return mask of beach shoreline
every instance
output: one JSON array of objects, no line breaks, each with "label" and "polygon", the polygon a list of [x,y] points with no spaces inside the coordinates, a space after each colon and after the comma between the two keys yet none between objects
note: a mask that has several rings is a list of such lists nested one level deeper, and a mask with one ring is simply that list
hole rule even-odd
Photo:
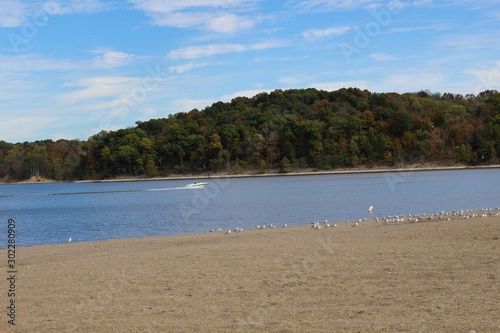
[{"label": "beach shoreline", "polygon": [[[309,225],[248,230],[230,233],[218,232],[62,244],[20,248],[16,259],[17,293],[15,297],[18,307],[16,327],[8,325],[6,315],[0,321],[0,331],[5,332],[163,332],[341,332],[494,332],[499,327],[498,308],[500,301],[500,217],[499,210],[423,216],[417,223],[411,223],[409,216],[399,223],[365,220],[355,227],[349,222],[316,230]],[[7,260],[0,260],[0,271],[7,275]],[[5,293],[1,293],[0,304],[5,310],[8,300]],[[9,281],[2,277],[0,287],[7,291]],[[1,249],[0,257],[7,258],[7,249]]]}]

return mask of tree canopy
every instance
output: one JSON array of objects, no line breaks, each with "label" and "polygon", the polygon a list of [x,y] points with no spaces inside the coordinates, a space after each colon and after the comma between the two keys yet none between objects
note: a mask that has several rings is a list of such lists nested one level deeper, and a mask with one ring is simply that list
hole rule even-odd
[{"label": "tree canopy", "polygon": [[203,109],[173,114],[165,118],[138,121],[134,127],[112,131],[103,131],[90,137],[87,141],[73,140],[47,140],[12,144],[0,140],[0,178],[7,180],[22,180],[33,176],[61,180],[113,178],[123,176],[167,176],[171,174],[219,172],[272,171],[288,172],[297,169],[331,170],[338,168],[393,166],[422,163],[473,165],[497,163],[500,150],[500,93],[496,91],[485,91],[477,95],[434,94],[427,91],[403,94],[391,93],[375,93],[354,88],[348,88],[330,92],[313,89],[276,90],[270,93],[261,93],[251,98],[239,97],[227,103],[217,102]]}]

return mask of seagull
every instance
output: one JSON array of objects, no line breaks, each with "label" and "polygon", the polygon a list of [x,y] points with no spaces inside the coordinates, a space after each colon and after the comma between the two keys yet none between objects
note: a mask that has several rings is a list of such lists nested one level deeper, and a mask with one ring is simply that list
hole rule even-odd
[{"label": "seagull", "polygon": [[371,206],[368,208],[368,212],[372,212],[373,208],[373,206]]},{"label": "seagull", "polygon": [[66,240],[66,243],[70,243],[72,240],[71,236],[70,238]]}]

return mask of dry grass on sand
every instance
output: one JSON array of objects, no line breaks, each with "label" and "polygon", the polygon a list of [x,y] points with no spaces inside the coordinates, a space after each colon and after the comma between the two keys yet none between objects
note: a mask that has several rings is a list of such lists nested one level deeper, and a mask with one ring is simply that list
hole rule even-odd
[{"label": "dry grass on sand", "polygon": [[373,332],[498,332],[500,327],[500,217],[495,212],[489,217],[464,220],[426,220],[416,223],[388,223],[364,221],[357,227],[338,222],[338,227],[314,230],[307,226],[245,231],[231,234],[215,233],[82,243],[74,243],[18,249],[17,256],[16,305],[16,326],[7,325],[7,251],[0,250],[1,293],[0,302],[3,314],[0,321],[0,332]]}]

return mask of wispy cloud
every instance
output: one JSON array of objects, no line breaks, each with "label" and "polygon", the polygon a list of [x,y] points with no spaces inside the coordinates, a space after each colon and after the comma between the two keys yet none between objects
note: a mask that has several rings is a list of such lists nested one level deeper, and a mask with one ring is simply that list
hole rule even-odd
[{"label": "wispy cloud", "polygon": [[439,41],[440,45],[450,47],[455,47],[461,49],[482,49],[480,48],[496,49],[496,50],[500,49],[500,45],[496,43],[492,43],[493,40],[500,40],[500,31],[493,30],[486,32],[468,33],[448,35],[445,36],[441,35]]},{"label": "wispy cloud", "polygon": [[430,0],[296,0],[292,2],[295,9],[302,12],[319,12],[330,11],[328,12],[351,10],[362,8],[372,10],[383,7],[387,8],[393,11],[398,11],[408,6],[421,7],[455,7],[459,6],[466,7],[473,9],[481,9],[498,6],[498,0],[487,0],[479,2],[475,0],[444,0],[437,2]]},{"label": "wispy cloud", "polygon": [[0,55],[0,70],[11,72],[22,72],[26,73],[31,72],[56,71],[71,71],[80,70],[84,71],[106,69],[130,65],[132,63],[142,61],[143,57],[112,50],[109,50],[101,52],[92,52],[100,54],[92,59],[85,59],[76,61],[68,59],[47,58],[37,54],[2,55]]},{"label": "wispy cloud", "polygon": [[171,66],[169,69],[170,71],[175,73],[178,74],[182,74],[187,72],[193,69],[203,67],[207,65],[204,63],[189,63],[187,64],[175,66]]},{"label": "wispy cloud", "polygon": [[232,33],[238,31],[251,29],[261,18],[257,15],[248,15],[247,12],[252,10],[255,5],[255,1],[243,0],[187,0],[181,1],[159,0],[129,0],[138,9],[143,11],[152,19],[151,23],[155,25],[182,28],[195,28],[218,33]]},{"label": "wispy cloud", "polygon": [[20,54],[22,55],[6,56],[0,55],[0,71],[17,72],[25,72],[48,71],[74,70],[80,67],[80,65],[73,61],[65,59],[58,59],[46,58],[36,54]]},{"label": "wispy cloud", "polygon": [[370,10],[374,10],[383,7],[387,8],[395,12],[400,10],[412,4],[423,1],[413,1],[391,0],[390,1],[384,0],[297,0],[293,7],[297,10],[303,12],[323,12],[327,11],[329,12],[350,10],[362,8]]},{"label": "wispy cloud", "polygon": [[426,23],[422,26],[399,27],[394,27],[396,28],[389,29],[389,32],[400,33],[412,32],[429,31],[440,31],[449,30],[453,28],[453,25],[450,23],[440,22],[442,23],[434,24],[428,24]]},{"label": "wispy cloud", "polygon": [[267,42],[262,42],[250,44],[229,43],[221,44],[213,44],[197,46],[189,46],[173,50],[168,53],[168,58],[173,60],[188,59],[193,59],[213,56],[215,55],[233,53],[255,50],[261,50],[286,46],[286,43],[279,41],[265,41]]},{"label": "wispy cloud", "polygon": [[313,78],[313,76],[309,75],[291,75],[279,78],[279,83],[284,85],[288,87],[297,87],[302,86],[306,82],[310,82]]},{"label": "wispy cloud", "polygon": [[3,137],[8,137],[11,142],[15,142],[24,141],[26,137],[35,136],[40,136],[42,133],[44,128],[50,125],[52,122],[58,119],[54,117],[48,117],[45,115],[41,116],[17,117],[14,118],[4,117],[0,123],[0,131]]},{"label": "wispy cloud", "polygon": [[352,9],[362,7],[375,2],[371,0],[301,0],[296,2],[297,3],[293,6],[297,9],[303,11],[330,11]]},{"label": "wispy cloud", "polygon": [[26,11],[26,6],[22,2],[15,0],[5,0],[0,7],[0,27],[17,27],[23,24]]},{"label": "wispy cloud", "polygon": [[137,58],[136,56],[117,51],[105,51],[102,55],[95,57],[92,61],[92,67],[98,69],[106,69],[124,66],[128,65],[134,62]]},{"label": "wispy cloud", "polygon": [[395,56],[385,53],[373,53],[369,56],[374,60],[379,61],[385,61],[395,60],[399,59]]},{"label": "wispy cloud", "polygon": [[77,88],[73,91],[62,95],[61,98],[65,103],[76,103],[82,100],[90,100],[98,98],[111,98],[115,99],[129,91],[135,87],[140,85],[140,79],[133,77],[116,76],[114,77],[97,77],[82,79],[65,83],[63,87],[70,88]]},{"label": "wispy cloud", "polygon": [[77,0],[57,1],[53,0],[45,1],[11,0],[3,0],[0,9],[0,27],[20,27],[32,21],[45,19],[52,15],[64,15],[78,13],[93,13],[109,9],[114,6],[110,3],[103,2],[96,0]]},{"label": "wispy cloud", "polygon": [[306,39],[315,40],[321,39],[344,34],[351,30],[351,27],[347,26],[343,26],[341,27],[334,27],[322,29],[309,29],[302,32],[302,37]]},{"label": "wispy cloud", "polygon": [[78,13],[93,13],[111,9],[114,8],[113,2],[109,2],[97,0],[80,0],[58,1],[53,0],[47,2],[43,5],[44,9],[60,15]]},{"label": "wispy cloud", "polygon": [[397,87],[397,91],[402,92],[410,92],[428,89],[436,91],[440,91],[447,88],[443,86],[446,81],[444,74],[440,72],[408,72],[404,73],[401,73],[389,75],[381,82],[381,87],[385,86],[385,90],[389,91],[392,89],[386,87]]},{"label": "wispy cloud", "polygon": [[471,93],[477,94],[483,91],[488,90],[500,90],[500,61],[496,61],[496,62],[485,67],[480,69],[473,69],[465,71],[465,73],[471,75],[474,79],[475,90]]}]

